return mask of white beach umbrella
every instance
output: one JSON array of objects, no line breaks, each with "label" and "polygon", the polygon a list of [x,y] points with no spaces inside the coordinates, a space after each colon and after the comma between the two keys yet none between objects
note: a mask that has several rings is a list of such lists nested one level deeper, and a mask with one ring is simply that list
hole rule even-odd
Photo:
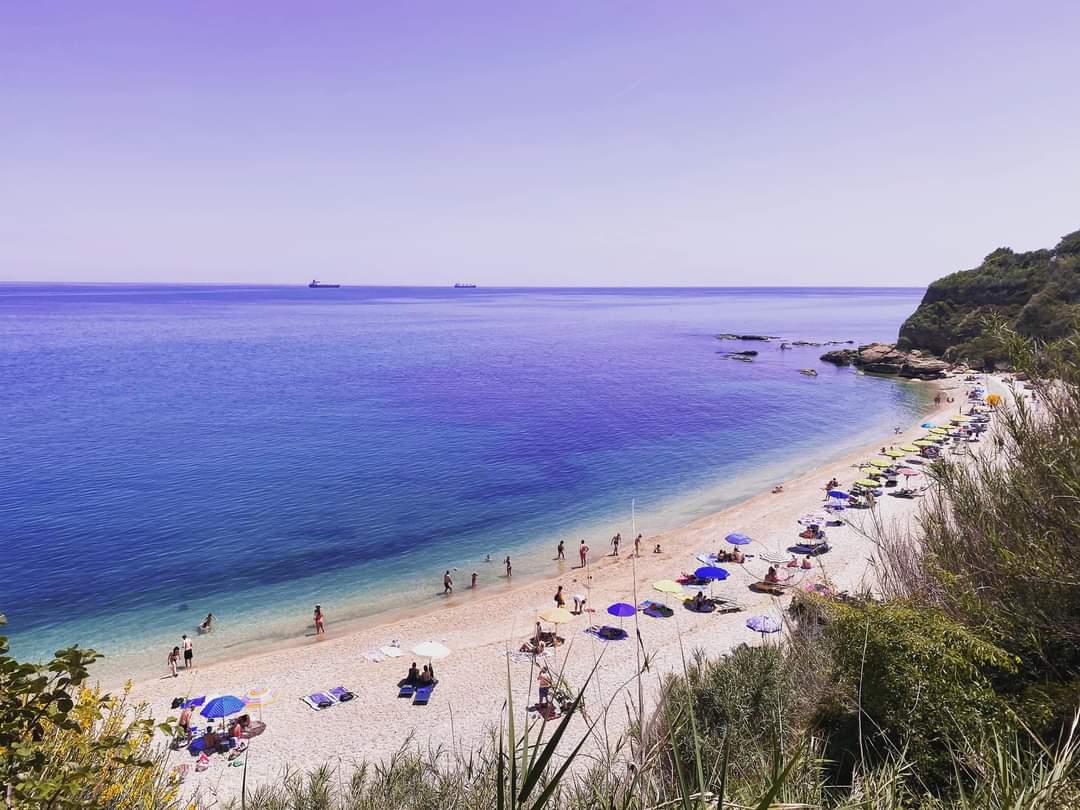
[{"label": "white beach umbrella", "polygon": [[420,643],[415,646],[412,651],[416,655],[423,658],[434,659],[441,659],[447,657],[450,653],[449,648],[438,642],[429,640]]}]

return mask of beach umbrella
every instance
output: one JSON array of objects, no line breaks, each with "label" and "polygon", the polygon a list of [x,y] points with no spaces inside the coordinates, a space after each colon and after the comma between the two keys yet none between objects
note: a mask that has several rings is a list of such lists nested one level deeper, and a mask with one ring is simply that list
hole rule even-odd
[{"label": "beach umbrella", "polygon": [[856,480],[855,484],[866,488],[877,489],[880,485],[879,483],[873,480],[867,479],[861,479],[857,481]]},{"label": "beach umbrella", "polygon": [[874,478],[878,477],[883,474],[880,469],[873,467],[865,467],[860,469],[860,474],[868,478]]},{"label": "beach umbrella", "polygon": [[831,498],[838,498],[836,499],[846,500],[850,498],[850,495],[846,492],[842,490],[835,489],[828,491],[827,496]]},{"label": "beach umbrella", "polygon": [[270,687],[257,687],[245,692],[244,699],[249,708],[253,706],[257,708],[260,721],[261,721],[261,710],[263,706],[268,705],[275,702],[277,698],[276,694]]},{"label": "beach umbrella", "polygon": [[573,614],[564,608],[556,607],[552,607],[538,613],[540,620],[550,623],[556,624],[556,625],[569,622],[573,620]]},{"label": "beach umbrella", "polygon": [[874,459],[869,462],[870,465],[883,469],[892,466],[893,461],[889,459]]},{"label": "beach umbrella", "polygon": [[635,614],[636,610],[633,605],[626,603],[614,603],[607,608],[607,612],[611,615],[619,618],[619,625],[621,631],[624,618]]},{"label": "beach umbrella", "polygon": [[900,458],[904,457],[907,453],[901,450],[892,449],[886,451],[885,455],[893,459]]},{"label": "beach umbrella", "polygon": [[907,453],[914,453],[918,452],[919,447],[911,445],[902,445],[899,449]]},{"label": "beach umbrella", "polygon": [[671,580],[661,580],[653,583],[653,588],[661,592],[683,595],[683,587],[678,583]]},{"label": "beach umbrella", "polygon": [[[797,521],[800,525],[807,526],[811,526],[816,525],[821,526],[827,523],[828,519],[825,515],[815,514],[809,514],[801,517]],[[845,499],[847,496],[845,492]]]},{"label": "beach umbrella", "polygon": [[739,533],[731,533],[726,536],[726,541],[734,545],[744,545],[749,544],[753,541],[749,536]]},{"label": "beach umbrella", "polygon": [[748,618],[745,625],[750,629],[761,634],[764,641],[765,634],[775,633],[779,632],[781,628],[780,621],[771,616],[765,615],[759,615]]},{"label": "beach umbrella", "polygon": [[907,477],[912,477],[920,474],[920,472],[916,470],[908,468],[901,468],[898,472],[903,475]]},{"label": "beach umbrella", "polygon": [[246,692],[244,698],[246,705],[259,707],[276,702],[277,696],[275,692],[269,687],[257,687]]},{"label": "beach umbrella", "polygon": [[934,446],[935,442],[925,439],[915,440],[914,445],[921,448],[924,447]]},{"label": "beach umbrella", "polygon": [[936,425],[932,423],[926,422],[928,423],[923,423],[920,427],[924,429],[931,429],[936,427]]},{"label": "beach umbrella", "polygon": [[929,431],[932,434],[939,435],[948,435],[949,431],[944,428],[935,428]]},{"label": "beach umbrella", "polygon": [[715,580],[724,580],[729,577],[729,572],[722,568],[715,566],[704,566],[696,569],[695,576],[700,579]]},{"label": "beach umbrella", "polygon": [[243,699],[232,695],[224,695],[215,698],[207,702],[200,711],[201,716],[211,719],[220,719],[239,712],[245,708],[246,704]]},{"label": "beach umbrella", "polygon": [[444,645],[435,641],[429,640],[420,643],[413,647],[412,652],[419,657],[431,659],[441,659],[447,657],[450,653],[450,649]]}]

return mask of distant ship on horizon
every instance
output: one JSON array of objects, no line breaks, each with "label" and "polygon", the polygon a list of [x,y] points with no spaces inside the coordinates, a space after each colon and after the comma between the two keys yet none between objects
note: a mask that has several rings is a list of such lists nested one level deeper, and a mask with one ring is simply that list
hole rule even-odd
[{"label": "distant ship on horizon", "polygon": [[455,289],[473,289],[478,286],[474,283],[464,283],[458,282],[453,285]]},{"label": "distant ship on horizon", "polygon": [[340,288],[340,284],[333,283],[329,283],[321,282],[314,278],[308,286],[310,288]]}]

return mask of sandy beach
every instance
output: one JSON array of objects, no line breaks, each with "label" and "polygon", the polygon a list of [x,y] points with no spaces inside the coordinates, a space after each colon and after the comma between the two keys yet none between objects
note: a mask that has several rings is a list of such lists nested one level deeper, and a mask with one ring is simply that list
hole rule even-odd
[{"label": "sandy beach", "polygon": [[[545,662],[560,670],[575,688],[597,667],[585,699],[592,719],[603,705],[613,706],[604,723],[607,736],[618,736],[625,724],[624,701],[637,700],[633,684],[638,648],[632,640],[603,642],[583,631],[592,623],[619,623],[604,611],[609,604],[664,597],[651,584],[698,568],[697,554],[718,551],[726,534],[740,531],[755,539],[744,551],[754,555],[743,565],[725,564],[732,576],[713,585],[715,594],[739,601],[746,609],[726,615],[692,613],[668,597],[675,616],[660,620],[640,614],[623,622],[628,630],[637,621],[650,664],[648,705],[663,675],[681,668],[681,652],[699,649],[714,657],[739,644],[762,644],[762,638],[745,627],[747,617],[765,613],[780,619],[791,596],[773,597],[752,592],[747,587],[764,575],[768,566],[758,555],[781,553],[796,540],[798,517],[821,509],[824,483],[835,476],[845,487],[860,476],[857,467],[884,446],[906,444],[924,432],[916,424],[897,436],[885,425],[877,442],[786,483],[779,495],[768,491],[676,530],[644,538],[640,557],[633,558],[633,538],[625,537],[619,558],[611,556],[611,547],[592,548],[588,569],[578,567],[577,548],[567,545],[565,562],[551,561],[550,577],[491,595],[470,591],[462,580],[441,608],[337,636],[331,621],[325,638],[306,637],[304,644],[234,661],[222,662],[135,684],[131,698],[148,704],[156,717],[177,716],[169,707],[174,697],[243,693],[254,688],[273,688],[278,700],[260,710],[267,731],[252,741],[247,756],[249,789],[290,770],[305,769],[331,762],[349,769],[354,762],[387,760],[409,740],[422,748],[451,750],[476,746],[499,721],[507,690],[507,651],[516,651],[532,631],[538,611],[551,607],[556,586],[562,584],[572,607],[572,595],[587,592],[593,613],[582,614],[558,630],[567,641]],[[854,590],[865,584],[872,544],[858,530],[871,519],[868,511],[845,512],[849,524],[827,530],[832,551],[814,560],[812,569],[796,573],[796,587],[825,581],[838,590]],[[397,685],[414,659],[410,649],[429,638],[445,644],[453,653],[434,665],[439,682],[429,706],[418,706],[397,697]],[[205,802],[238,795],[243,768],[228,767],[224,757],[215,756],[208,771],[194,773],[194,759],[184,750],[171,754],[171,763],[192,765],[184,789],[200,791]],[[510,670],[515,707],[536,703],[535,668],[525,657],[512,656]],[[302,696],[341,685],[356,693],[357,699],[318,712],[299,700]],[[886,523],[909,520],[920,501],[881,497],[875,510],[877,519]],[[939,385],[957,400],[935,408],[918,421],[944,421],[964,403],[965,382],[952,377]],[[404,656],[372,662],[364,654],[398,641]],[[576,716],[568,733],[575,740],[588,729],[585,720]]]}]

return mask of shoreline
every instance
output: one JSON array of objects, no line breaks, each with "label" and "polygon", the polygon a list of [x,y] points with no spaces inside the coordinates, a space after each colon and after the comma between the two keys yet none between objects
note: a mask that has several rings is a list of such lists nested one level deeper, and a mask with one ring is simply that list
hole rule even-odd
[{"label": "shoreline", "polygon": [[[450,564],[456,590],[448,599],[439,593],[443,567],[435,562],[429,576],[415,582],[410,576],[400,589],[379,587],[341,596],[311,594],[303,610],[306,619],[298,619],[292,605],[288,612],[275,611],[269,603],[256,615],[244,617],[248,622],[240,636],[232,634],[235,625],[206,636],[197,632],[195,615],[187,632],[195,645],[196,658],[208,667],[299,649],[317,643],[309,614],[311,605],[320,602],[329,615],[327,630],[331,638],[373,631],[381,627],[466,605],[479,605],[492,598],[506,598],[524,589],[574,574],[578,540],[584,537],[593,545],[593,570],[603,567],[610,536],[619,530],[624,535],[624,547],[632,546],[631,507],[627,501],[624,512],[609,508],[607,514],[590,517],[572,526],[553,529],[520,548],[511,548],[516,577],[508,583],[503,573],[502,556],[508,551],[493,552],[490,563],[466,559]],[[791,447],[788,456],[805,460],[801,462],[749,460],[719,478],[664,497],[659,503],[642,509],[639,498],[636,529],[650,537],[676,532],[747,502],[780,480],[797,479],[828,463],[819,459],[825,445],[804,443]],[[126,681],[152,682],[159,667],[146,665],[146,650],[169,647],[175,641],[162,639],[160,632],[132,638],[121,651],[109,652],[103,663],[91,668],[92,676],[108,689],[119,689]],[[878,440],[877,429],[861,431],[853,440],[840,441],[835,461]],[[935,409],[930,396],[949,380],[917,381],[887,379],[889,383],[925,388],[930,393],[920,411],[922,420]],[[557,569],[553,550],[560,539],[566,540],[566,565]],[[478,590],[468,588],[470,568],[480,573]],[[185,628],[181,626],[174,631],[176,640]],[[253,621],[261,625],[254,631],[249,629]]]},{"label": "shoreline", "polygon": [[[558,648],[555,663],[578,686],[600,660],[590,691],[591,701],[617,701],[627,674],[635,672],[633,643],[600,643],[582,632],[590,619],[599,621],[608,602],[657,597],[650,584],[696,567],[693,554],[717,549],[725,532],[744,531],[758,542],[746,548],[754,554],[784,548],[794,540],[794,520],[820,507],[823,482],[835,475],[846,485],[858,475],[853,465],[877,454],[878,446],[904,444],[922,432],[918,425],[954,413],[965,400],[956,402],[932,406],[901,434],[876,440],[786,482],[780,495],[766,490],[684,525],[645,537],[641,557],[632,561],[633,537],[627,537],[621,557],[604,556],[584,570],[576,567],[576,547],[568,547],[565,567],[546,576],[496,590],[454,592],[452,604],[424,604],[405,616],[384,617],[368,626],[316,640],[305,637],[290,645],[181,672],[180,677],[142,680],[132,688],[132,699],[147,703],[156,717],[175,716],[168,708],[173,697],[221,693],[241,695],[250,688],[271,687],[278,693],[278,702],[262,710],[268,732],[254,741],[248,754],[249,785],[277,776],[284,767],[309,768],[330,761],[348,765],[361,760],[380,761],[392,756],[409,737],[419,746],[455,750],[460,743],[471,747],[498,721],[506,695],[506,650],[514,650],[531,633],[536,611],[550,606],[556,582],[563,585],[568,596],[588,588],[595,613],[559,627],[568,643]],[[674,619],[635,618],[657,673],[677,670],[685,640],[715,656],[758,637],[744,628],[746,617],[761,612],[779,613],[786,599],[752,593],[746,586],[764,574],[764,564],[754,560],[742,566],[730,565],[732,578],[715,586],[718,593],[745,604],[744,612],[718,616],[691,614],[669,600],[675,611]],[[826,579],[839,590],[853,589],[864,583],[871,544],[858,533],[865,514],[849,515],[850,525],[829,531],[834,550],[814,560],[814,569],[801,577],[808,582]],[[396,698],[396,684],[413,658],[408,650],[427,638],[447,643],[453,654],[438,663],[440,684],[430,705],[420,709]],[[217,757],[208,772],[191,775],[186,787],[223,798],[239,791],[239,777]],[[316,713],[299,700],[303,695],[340,685],[356,692],[358,700]],[[886,497],[879,500],[878,518],[910,518],[919,502]],[[511,662],[514,702],[529,699],[531,665]],[[372,663],[363,653],[399,639],[405,656]],[[938,390],[963,389],[961,380],[952,378],[932,383]],[[172,755],[171,765],[191,762],[183,750]],[[585,733],[586,725],[574,717],[570,733]],[[650,553],[659,541],[663,554]]]}]

